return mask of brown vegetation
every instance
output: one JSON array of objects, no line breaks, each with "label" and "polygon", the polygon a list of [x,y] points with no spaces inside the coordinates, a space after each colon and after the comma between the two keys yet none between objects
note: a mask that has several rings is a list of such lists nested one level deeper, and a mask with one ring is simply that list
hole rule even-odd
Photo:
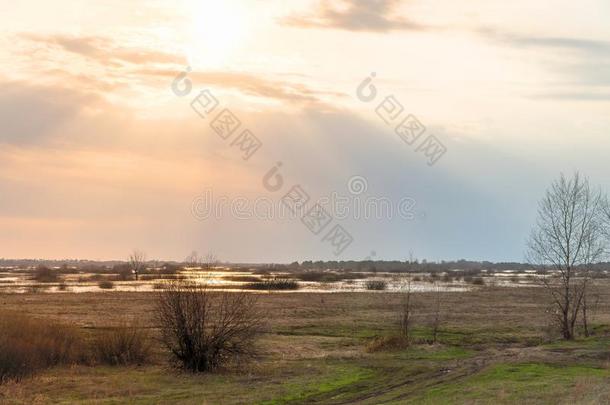
[{"label": "brown vegetation", "polygon": [[253,356],[256,352],[255,340],[261,331],[262,319],[256,304],[256,296],[243,292],[218,292],[210,291],[205,284],[198,284],[182,282],[168,283],[165,290],[158,294],[156,302],[155,315],[160,328],[162,341],[170,352],[175,362],[183,369],[195,372],[202,372],[216,370],[229,362]]},{"label": "brown vegetation", "polygon": [[26,377],[46,368],[61,364],[71,364],[83,359],[83,352],[82,339],[75,328],[11,312],[0,312],[0,383],[10,379],[17,380]]},{"label": "brown vegetation", "polygon": [[95,362],[111,365],[144,364],[150,360],[152,345],[151,337],[148,331],[138,325],[134,325],[124,322],[116,327],[97,334],[94,338],[92,349]]}]

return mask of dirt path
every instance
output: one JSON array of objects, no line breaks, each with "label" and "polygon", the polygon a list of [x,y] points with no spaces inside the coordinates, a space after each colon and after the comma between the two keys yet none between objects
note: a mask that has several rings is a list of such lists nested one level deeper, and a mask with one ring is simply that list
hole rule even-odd
[{"label": "dirt path", "polygon": [[[372,403],[375,398],[391,401],[406,401],[415,394],[427,389],[440,385],[458,381],[478,373],[491,365],[503,363],[536,361],[537,362],[549,360],[549,356],[554,355],[553,361],[557,361],[557,353],[552,353],[538,347],[509,347],[501,350],[495,349],[482,351],[472,358],[453,360],[433,371],[417,374],[400,381],[381,386],[374,390],[365,390],[371,386],[363,386],[363,392],[344,400],[334,401],[333,399],[342,394],[347,394],[354,391],[354,386],[345,387],[309,401],[307,403],[324,403],[336,405],[343,405],[363,403]],[[387,377],[392,376],[389,372]],[[395,391],[395,396],[391,395]]]}]

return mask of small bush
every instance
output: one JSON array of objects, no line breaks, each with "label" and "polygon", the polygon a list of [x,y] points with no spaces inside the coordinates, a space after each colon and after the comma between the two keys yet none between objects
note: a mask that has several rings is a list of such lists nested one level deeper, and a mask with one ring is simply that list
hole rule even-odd
[{"label": "small bush", "polygon": [[114,284],[112,281],[108,280],[103,280],[98,283],[98,287],[101,289],[112,289],[114,288]]},{"label": "small bush", "polygon": [[184,270],[182,267],[174,264],[168,263],[164,263],[161,267],[158,272],[163,275],[175,275]]},{"label": "small bush", "polygon": [[117,275],[117,279],[121,281],[127,281],[132,280],[134,279],[134,275],[132,270],[129,264],[124,263],[122,264],[116,265],[112,268],[112,272],[116,274]]},{"label": "small bush", "polygon": [[387,281],[383,280],[370,280],[366,281],[365,286],[367,290],[386,290],[387,288]]},{"label": "small bush", "polygon": [[254,356],[256,352],[255,340],[262,330],[262,315],[258,309],[256,295],[245,292],[222,292],[210,291],[207,285],[184,282],[169,283],[157,297],[155,315],[161,331],[161,340],[169,350],[175,362],[183,369],[194,372],[214,371],[232,361]]},{"label": "small bush", "polygon": [[18,380],[32,375],[44,369],[61,364],[71,364],[81,361],[86,357],[82,339],[77,330],[72,327],[40,319],[35,319],[25,315],[8,312],[0,312],[0,378],[0,383],[10,380]]},{"label": "small bush", "polygon": [[223,280],[231,281],[236,282],[246,282],[250,283],[254,282],[258,282],[262,281],[259,277],[253,276],[247,276],[243,275],[241,276],[237,275],[237,276],[230,275],[228,276],[222,276]]},{"label": "small bush", "polygon": [[296,290],[300,288],[298,281],[287,279],[277,279],[272,279],[264,280],[260,282],[244,284],[243,287],[244,289],[255,290]]},{"label": "small bush", "polygon": [[146,363],[150,360],[152,345],[150,335],[147,330],[137,326],[129,326],[125,323],[116,328],[99,333],[93,340],[93,355],[96,362],[109,365],[138,365]]},{"label": "small bush", "polygon": [[481,277],[477,277],[473,279],[472,282],[473,285],[485,285],[484,279]]},{"label": "small bush", "polygon": [[44,292],[51,286],[46,285],[42,285],[34,284],[32,285],[31,285],[26,288],[26,292],[33,294],[37,294],[43,292]]},{"label": "small bush", "polygon": [[391,351],[402,350],[408,348],[409,342],[406,337],[395,335],[397,336],[387,336],[377,337],[370,341],[367,345],[365,350],[370,353],[385,351]]},{"label": "small bush", "polygon": [[43,283],[51,283],[58,282],[60,279],[58,271],[49,268],[45,266],[38,266],[34,272],[32,279],[38,282]]}]

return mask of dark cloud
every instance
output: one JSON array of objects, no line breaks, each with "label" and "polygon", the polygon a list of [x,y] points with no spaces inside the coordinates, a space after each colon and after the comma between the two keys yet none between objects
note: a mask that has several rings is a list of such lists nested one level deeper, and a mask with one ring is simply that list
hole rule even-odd
[{"label": "dark cloud", "polygon": [[[598,87],[610,86],[610,41],[571,37],[544,37],[520,34],[492,29],[484,28],[478,30],[478,33],[491,41],[517,49],[531,49],[541,51],[537,57],[545,68],[551,73],[548,84],[555,88],[530,96],[536,99],[575,100],[586,101],[609,101],[608,91],[600,92]],[[558,91],[557,87],[562,87]]]},{"label": "dark cloud", "polygon": [[328,0],[321,0],[312,13],[285,17],[281,21],[286,25],[302,28],[326,28],[341,29],[351,31],[362,31],[383,32],[401,30],[423,30],[423,26],[394,14],[402,0],[346,0],[342,2],[344,7],[338,8],[335,3]]},{"label": "dark cloud", "polygon": [[21,143],[38,142],[54,133],[65,123],[70,121],[80,114],[83,108],[90,105],[96,105],[101,102],[99,97],[80,93],[66,88],[35,86],[24,83],[12,83],[0,83],[0,142]]}]

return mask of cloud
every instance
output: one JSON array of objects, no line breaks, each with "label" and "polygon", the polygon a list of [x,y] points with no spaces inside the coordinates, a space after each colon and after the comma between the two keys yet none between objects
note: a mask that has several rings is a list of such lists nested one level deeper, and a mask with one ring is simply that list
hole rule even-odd
[{"label": "cloud", "polygon": [[[264,98],[294,103],[317,104],[323,103],[323,97],[346,97],[346,94],[342,93],[312,89],[301,83],[296,83],[292,82],[267,79],[255,74],[240,72],[228,72],[209,71],[205,72],[193,72],[188,77],[198,86],[207,86],[228,88],[237,90],[244,94]],[[142,74],[169,78],[173,78],[177,75],[176,71],[160,69],[144,69],[136,72]]]},{"label": "cloud", "polygon": [[[483,28],[476,31],[481,35],[494,42],[520,50],[530,49],[536,51],[536,58],[540,61],[541,65],[551,73],[547,85],[552,86],[550,90],[539,92],[530,97],[536,99],[572,100],[585,101],[609,101],[608,91],[599,92],[599,87],[610,86],[610,41],[574,37],[542,36],[527,35],[487,28]],[[561,87],[560,91],[556,87]]]},{"label": "cloud", "polygon": [[577,92],[548,92],[546,93],[535,94],[530,98],[535,99],[544,99],[563,100],[586,101],[595,101],[610,102],[610,93]]},{"label": "cloud", "polygon": [[99,105],[102,101],[96,96],[82,93],[66,88],[38,86],[29,85],[24,83],[11,82],[9,83],[0,83],[0,121],[3,125],[0,129],[0,142],[19,143],[38,142],[56,132],[61,126],[77,117],[85,107],[93,105]]},{"label": "cloud", "polygon": [[174,54],[154,50],[138,48],[128,48],[120,46],[108,38],[87,36],[82,37],[61,35],[47,35],[27,34],[20,34],[20,37],[37,43],[49,48],[58,48],[64,51],[79,55],[103,64],[109,63],[150,64],[179,64],[181,65],[185,63],[184,57]]},{"label": "cloud", "polygon": [[329,28],[356,31],[385,32],[403,30],[421,30],[426,28],[423,26],[395,15],[394,12],[401,2],[400,0],[343,0],[341,9],[337,7],[335,2],[327,0],[321,0],[313,13],[285,17],[280,21],[286,25],[301,28]]},{"label": "cloud", "polygon": [[566,37],[546,37],[522,35],[508,32],[502,32],[497,30],[486,28],[478,29],[479,33],[493,40],[503,42],[515,47],[525,47],[547,48],[571,50],[598,56],[610,56],[610,41],[604,41],[600,40]]}]

